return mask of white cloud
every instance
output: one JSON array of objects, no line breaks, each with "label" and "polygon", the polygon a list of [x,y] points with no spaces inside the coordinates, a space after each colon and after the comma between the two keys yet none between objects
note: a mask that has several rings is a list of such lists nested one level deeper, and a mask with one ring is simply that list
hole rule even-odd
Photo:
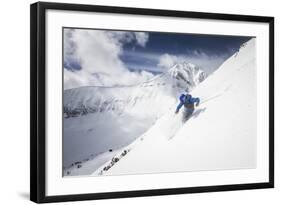
[{"label": "white cloud", "polygon": [[86,79],[83,75],[82,71],[69,71],[68,69],[64,69],[64,89],[68,89],[77,87],[86,85],[88,79]]},{"label": "white cloud", "polygon": [[65,89],[88,85],[103,85],[107,86],[122,85],[129,85],[138,83],[149,79],[152,76],[146,72],[130,72],[120,58],[123,51],[123,44],[135,41],[139,46],[144,46],[148,40],[148,34],[144,33],[103,31],[97,30],[83,30],[65,29],[64,38],[64,55],[66,64],[70,63],[73,61],[78,62],[81,66],[81,70],[77,71],[70,71],[65,69],[64,80],[65,78]]},{"label": "white cloud", "polygon": [[227,56],[225,55],[207,55],[206,53],[197,51],[198,50],[194,50],[191,54],[181,55],[177,55],[167,54],[169,53],[164,54],[159,57],[159,62],[157,66],[163,70],[163,71],[168,69],[172,67],[175,63],[189,62],[196,65],[200,67],[208,74],[212,73],[215,70],[226,60]]},{"label": "white cloud", "polygon": [[165,54],[159,57],[159,62],[157,66],[158,66],[166,70],[172,67],[175,63],[179,63],[181,60],[179,56],[172,55],[168,54]]},{"label": "white cloud", "polygon": [[148,33],[142,32],[135,32],[134,35],[135,33],[136,40],[138,44],[139,45],[143,47],[145,47],[145,46],[148,41],[149,37]]}]

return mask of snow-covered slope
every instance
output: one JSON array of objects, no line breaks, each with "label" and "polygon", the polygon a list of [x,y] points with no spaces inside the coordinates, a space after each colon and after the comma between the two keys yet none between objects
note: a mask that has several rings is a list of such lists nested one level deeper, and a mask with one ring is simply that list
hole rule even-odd
[{"label": "snow-covered slope", "polygon": [[172,106],[176,103],[177,97],[182,90],[189,90],[206,78],[205,73],[193,64],[184,63],[175,65],[171,69],[164,73],[155,77],[149,81],[134,86],[112,87],[82,87],[74,89],[64,90],[64,115],[63,164],[66,175],[89,174],[114,156],[116,152],[131,143],[145,132]]},{"label": "snow-covered slope", "polygon": [[114,158],[111,159],[100,167],[93,175],[109,175],[132,174],[187,171],[204,170],[233,169],[254,168],[256,165],[256,97],[256,78],[255,39],[251,39],[246,45],[241,48],[239,52],[231,57],[221,65],[221,67],[195,88],[192,92],[193,95],[201,98],[201,103],[188,121],[183,122],[182,117],[182,112],[177,115],[174,114],[174,106],[167,112],[146,132],[139,138],[116,154]]}]

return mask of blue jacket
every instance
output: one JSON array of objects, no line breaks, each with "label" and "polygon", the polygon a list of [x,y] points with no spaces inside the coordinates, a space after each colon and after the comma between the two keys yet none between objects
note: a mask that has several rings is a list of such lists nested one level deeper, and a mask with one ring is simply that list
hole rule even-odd
[{"label": "blue jacket", "polygon": [[189,94],[182,94],[179,99],[180,99],[180,102],[177,107],[176,112],[178,112],[184,104],[185,105],[197,103],[195,104],[198,106],[200,102],[200,99],[198,98],[194,98]]}]

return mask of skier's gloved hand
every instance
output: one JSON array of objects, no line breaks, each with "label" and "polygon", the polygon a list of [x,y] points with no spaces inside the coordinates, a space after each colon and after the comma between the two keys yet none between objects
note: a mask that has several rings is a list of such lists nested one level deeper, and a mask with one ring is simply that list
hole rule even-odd
[{"label": "skier's gloved hand", "polygon": [[199,106],[199,102],[197,102],[196,104],[197,108]]},{"label": "skier's gloved hand", "polygon": [[180,111],[178,110],[176,110],[175,113],[176,114]]}]

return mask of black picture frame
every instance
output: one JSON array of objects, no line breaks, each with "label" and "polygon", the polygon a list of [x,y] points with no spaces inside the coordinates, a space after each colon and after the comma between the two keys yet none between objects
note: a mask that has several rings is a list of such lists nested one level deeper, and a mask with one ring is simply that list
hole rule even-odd
[{"label": "black picture frame", "polygon": [[[30,200],[38,203],[70,201],[85,200],[91,200],[115,198],[161,195],[180,194],[204,192],[210,192],[239,190],[269,188],[274,188],[274,17],[225,14],[194,12],[150,9],[102,6],[75,4],[55,3],[39,2],[31,5],[30,10]],[[45,48],[46,28],[46,12],[48,9],[59,10],[92,12],[111,13],[118,13],[132,15],[140,15],[166,17],[179,17],[184,18],[207,19],[254,22],[261,22],[269,24],[269,118],[269,181],[261,183],[235,184],[212,186],[177,188],[150,190],[129,191],[119,192],[95,193],[52,196],[46,196],[46,152],[46,129],[45,125],[46,109],[46,82],[45,78],[46,70]]]}]

